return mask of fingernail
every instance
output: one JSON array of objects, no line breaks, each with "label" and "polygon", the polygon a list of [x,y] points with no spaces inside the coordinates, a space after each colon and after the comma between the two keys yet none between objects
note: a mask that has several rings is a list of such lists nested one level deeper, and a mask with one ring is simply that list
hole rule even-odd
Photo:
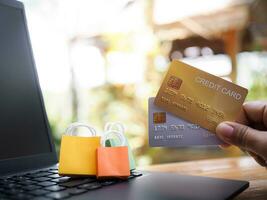
[{"label": "fingernail", "polygon": [[216,133],[227,139],[231,139],[233,137],[234,133],[234,128],[226,123],[222,123],[218,125],[216,129]]}]

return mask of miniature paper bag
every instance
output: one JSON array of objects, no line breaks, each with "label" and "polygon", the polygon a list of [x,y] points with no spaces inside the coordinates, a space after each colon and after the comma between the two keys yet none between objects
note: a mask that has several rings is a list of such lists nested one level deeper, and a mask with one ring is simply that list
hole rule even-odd
[{"label": "miniature paper bag", "polygon": [[[123,133],[125,132],[125,128],[124,128],[123,124],[122,124],[118,122],[113,122],[115,123],[110,122],[105,124],[105,132],[111,130],[116,130]],[[126,146],[128,147],[128,153],[130,169],[131,170],[135,169],[136,167],[134,156],[131,148],[127,139],[127,137],[125,137]],[[119,140],[116,140],[115,138],[111,138],[106,140],[105,145],[108,147],[112,147],[119,146]]]},{"label": "miniature paper bag", "polygon": [[[100,147],[101,137],[96,136],[96,131],[91,127],[87,125],[79,123],[72,123],[66,131],[66,134],[62,136],[60,152],[59,165],[59,174],[64,175],[96,175],[96,148]],[[92,136],[84,137],[78,136],[72,132],[78,127],[87,127]]]},{"label": "miniature paper bag", "polygon": [[[125,144],[125,139],[123,135],[119,132],[114,130],[109,130],[111,131],[106,132],[104,136],[101,141],[103,147],[101,147],[97,148],[97,176],[98,178],[102,178],[121,177],[119,178],[128,177],[130,174],[129,162],[128,153],[128,148]],[[105,143],[107,139],[110,139],[112,134],[114,134],[119,137],[120,137],[121,145],[123,146],[111,147],[105,147]]]}]

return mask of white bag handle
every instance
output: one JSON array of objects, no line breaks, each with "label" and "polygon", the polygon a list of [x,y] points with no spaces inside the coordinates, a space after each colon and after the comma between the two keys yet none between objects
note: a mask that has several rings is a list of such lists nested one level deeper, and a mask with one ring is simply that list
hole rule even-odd
[{"label": "white bag handle", "polygon": [[84,127],[88,129],[93,137],[97,135],[96,130],[92,127],[84,123],[76,122],[71,124],[70,124],[66,130],[65,133],[67,135],[73,136],[77,136],[77,132],[75,132],[73,131],[79,127]]},{"label": "white bag handle", "polygon": [[106,132],[105,132],[101,139],[101,143],[103,147],[104,146],[105,148],[106,140],[111,139],[115,136],[119,138],[121,144],[119,145],[122,146],[126,146],[126,140],[123,134],[122,133],[115,130],[110,130]]},{"label": "white bag handle", "polygon": [[104,131],[115,130],[116,130],[124,134],[125,130],[125,128],[123,124],[119,122],[108,122],[105,124]]}]

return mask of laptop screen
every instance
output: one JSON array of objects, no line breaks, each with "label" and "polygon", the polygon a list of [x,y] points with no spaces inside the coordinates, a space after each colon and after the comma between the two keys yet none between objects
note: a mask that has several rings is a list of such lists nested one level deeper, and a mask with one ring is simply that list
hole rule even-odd
[{"label": "laptop screen", "polygon": [[0,160],[29,156],[51,152],[52,148],[49,139],[44,110],[40,96],[37,79],[33,62],[30,43],[28,39],[26,26],[24,16],[22,9],[7,6],[0,4]]}]

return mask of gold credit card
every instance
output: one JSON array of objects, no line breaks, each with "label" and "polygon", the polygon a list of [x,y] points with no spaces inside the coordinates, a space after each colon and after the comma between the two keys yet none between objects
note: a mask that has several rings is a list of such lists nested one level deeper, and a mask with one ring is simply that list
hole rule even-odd
[{"label": "gold credit card", "polygon": [[[248,90],[221,78],[195,68],[179,61],[176,60],[171,63],[168,71],[159,90],[154,102],[155,105],[175,115],[191,122],[199,125],[206,129],[207,129],[214,133],[217,125],[223,121],[234,121],[239,113],[242,105],[246,97]],[[163,116],[157,116],[157,121],[162,120]]]}]

